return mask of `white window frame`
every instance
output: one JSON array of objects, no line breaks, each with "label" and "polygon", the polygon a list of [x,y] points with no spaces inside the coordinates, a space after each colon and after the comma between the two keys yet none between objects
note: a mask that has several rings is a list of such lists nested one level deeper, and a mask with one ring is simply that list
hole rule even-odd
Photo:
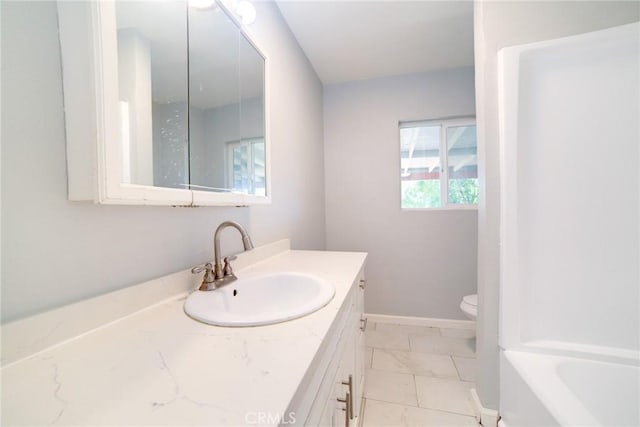
[{"label": "white window frame", "polygon": [[[441,170],[440,177],[441,207],[410,208],[402,206],[402,190],[400,192],[400,206],[402,211],[447,210],[477,210],[479,204],[450,204],[448,198],[449,183],[448,168],[448,157],[447,136],[448,128],[454,127],[467,126],[477,126],[475,116],[466,116],[462,117],[457,117],[416,121],[403,121],[399,122],[398,129],[399,143],[400,141],[400,129],[425,126],[440,126],[440,138],[439,149]],[[400,187],[402,188],[402,180],[400,177]],[[403,157],[400,154],[400,163]]]}]

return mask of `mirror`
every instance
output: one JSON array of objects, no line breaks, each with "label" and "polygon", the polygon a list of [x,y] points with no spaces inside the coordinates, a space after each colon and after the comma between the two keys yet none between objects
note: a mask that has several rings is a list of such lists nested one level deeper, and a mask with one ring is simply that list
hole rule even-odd
[{"label": "mirror", "polygon": [[197,7],[188,5],[186,1],[141,2],[133,0],[115,2],[117,46],[122,184],[128,184],[209,192],[267,196],[265,118],[265,58],[223,6],[217,3]]}]

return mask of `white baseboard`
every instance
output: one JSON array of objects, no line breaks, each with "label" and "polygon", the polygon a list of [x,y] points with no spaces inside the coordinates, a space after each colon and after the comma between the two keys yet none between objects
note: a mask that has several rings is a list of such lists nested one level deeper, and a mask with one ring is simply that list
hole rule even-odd
[{"label": "white baseboard", "polygon": [[462,329],[466,329],[471,330],[475,329],[475,322],[470,320],[445,319],[420,317],[400,316],[386,315],[369,313],[365,313],[365,317],[369,319],[369,321],[377,323],[388,323],[404,325],[413,325],[431,327]]},{"label": "white baseboard", "polygon": [[500,419],[498,411],[490,409],[483,407],[476,390],[474,389],[470,389],[471,398],[476,418],[480,424],[484,427],[497,427]]}]

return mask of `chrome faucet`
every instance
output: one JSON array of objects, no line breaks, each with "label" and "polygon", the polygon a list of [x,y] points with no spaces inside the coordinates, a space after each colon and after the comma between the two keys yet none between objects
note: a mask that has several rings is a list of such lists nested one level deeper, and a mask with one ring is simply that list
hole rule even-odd
[{"label": "chrome faucet", "polygon": [[253,244],[250,237],[244,227],[237,222],[229,221],[225,221],[218,226],[214,235],[214,267],[209,262],[203,266],[194,267],[191,271],[195,274],[205,272],[202,283],[199,289],[201,291],[211,291],[230,283],[237,279],[232,269],[230,262],[236,259],[236,256],[227,256],[222,260],[220,246],[220,237],[222,230],[228,227],[236,228],[240,232],[245,252],[254,248]]}]

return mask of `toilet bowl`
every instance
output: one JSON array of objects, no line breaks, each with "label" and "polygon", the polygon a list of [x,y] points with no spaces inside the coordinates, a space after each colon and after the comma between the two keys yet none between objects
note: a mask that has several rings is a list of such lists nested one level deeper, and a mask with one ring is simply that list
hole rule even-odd
[{"label": "toilet bowl", "polygon": [[472,295],[468,295],[464,296],[462,302],[460,303],[460,307],[463,312],[468,319],[472,320],[476,320],[477,314],[477,293]]}]

